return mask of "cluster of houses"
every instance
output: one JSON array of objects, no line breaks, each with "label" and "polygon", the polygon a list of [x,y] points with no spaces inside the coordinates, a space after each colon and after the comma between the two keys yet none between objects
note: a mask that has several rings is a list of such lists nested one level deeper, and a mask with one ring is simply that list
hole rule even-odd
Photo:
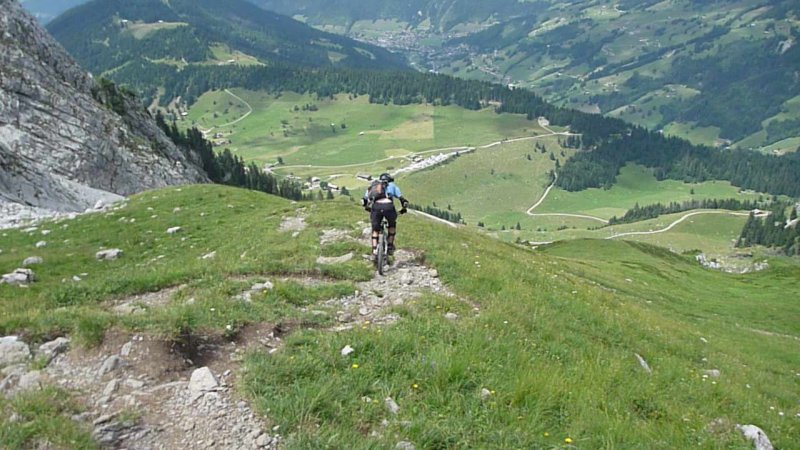
[{"label": "cluster of houses", "polygon": [[312,177],[303,183],[303,186],[305,189],[314,190],[318,189],[324,191],[340,192],[340,187],[334,184],[329,182],[325,182],[318,177]]}]

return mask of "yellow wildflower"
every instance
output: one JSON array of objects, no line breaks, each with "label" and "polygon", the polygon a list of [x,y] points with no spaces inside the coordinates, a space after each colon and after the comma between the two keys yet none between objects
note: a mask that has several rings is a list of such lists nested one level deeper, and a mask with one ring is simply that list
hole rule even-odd
[{"label": "yellow wildflower", "polygon": [[354,369],[360,368],[359,367],[359,365],[354,363],[351,367]]},{"label": "yellow wildflower", "polygon": [[414,383],[413,385],[412,383],[412,388],[414,389],[418,389],[419,385],[418,387],[418,384]]},{"label": "yellow wildflower", "polygon": [[549,437],[550,433],[549,435],[549,432],[545,432],[542,434],[546,437]]},{"label": "yellow wildflower", "polygon": [[564,439],[565,443],[570,444],[574,441],[569,437],[568,437]]}]

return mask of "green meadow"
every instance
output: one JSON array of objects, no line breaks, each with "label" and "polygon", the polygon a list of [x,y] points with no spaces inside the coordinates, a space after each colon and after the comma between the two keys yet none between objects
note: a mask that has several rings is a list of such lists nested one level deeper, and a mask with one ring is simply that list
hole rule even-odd
[{"label": "green meadow", "polygon": [[[310,325],[286,335],[278,352],[252,351],[246,358],[236,388],[272,426],[279,426],[283,448],[391,449],[401,440],[422,448],[753,448],[734,428],[734,424],[754,423],[766,431],[777,448],[790,448],[800,437],[797,385],[800,348],[798,263],[775,258],[766,272],[735,276],[703,269],[691,258],[643,243],[581,239],[547,246],[537,252],[484,236],[471,228],[454,229],[413,215],[401,218],[400,247],[416,250],[455,295],[450,297],[432,293],[390,309],[401,320],[385,327],[368,324],[343,332],[326,331],[331,315],[308,314],[309,309],[324,311],[323,300],[352,294],[356,282],[374,276],[368,264],[359,259],[329,269],[314,262],[318,256],[367,249],[363,243],[320,247],[321,231],[334,228],[360,235],[363,213],[342,200],[296,204],[267,195],[217,186],[190,186],[134,195],[122,209],[40,225],[49,231],[47,248],[34,248],[42,233],[10,230],[0,239],[0,267],[14,269],[24,257],[36,254],[45,259],[36,269],[39,280],[26,290],[0,284],[0,334],[20,334],[35,343],[55,335],[71,335],[82,346],[99,345],[107,331],[126,330],[167,339],[196,334],[230,337],[248,324],[301,320]],[[67,419],[82,408],[69,401],[69,393],[45,392],[0,406],[19,414],[21,421],[0,415],[0,439],[19,449],[44,440],[78,448],[94,448],[88,433]],[[120,317],[110,308],[118,298],[178,286],[167,304],[148,307],[148,314]],[[231,296],[264,278],[278,280],[275,290],[255,297],[251,303],[230,301]],[[309,227],[294,238],[277,230],[283,217],[304,214]],[[94,251],[115,246],[126,250],[121,260],[95,262]],[[320,280],[312,286],[279,280],[292,274]],[[390,396],[400,407],[395,416],[382,404]],[[648,361],[652,374],[637,363],[636,354]],[[165,233],[170,225],[184,227],[176,236]],[[339,352],[347,344],[356,350],[347,358]],[[87,273],[79,283],[70,280],[77,273]],[[707,375],[705,370],[720,370],[718,379]],[[457,320],[445,319],[445,312],[457,313]],[[200,258],[216,249],[216,259]]]},{"label": "green meadow", "polygon": [[579,192],[569,192],[558,189],[553,189],[547,199],[535,212],[540,213],[565,212],[588,215],[606,219],[616,216],[621,216],[629,209],[634,207],[637,203],[641,206],[658,203],[666,204],[673,202],[708,199],[725,199],[729,198],[758,200],[759,194],[739,192],[739,189],[724,181],[711,181],[699,183],[686,183],[674,180],[658,181],[644,166],[628,165],[622,169],[614,185],[609,189],[589,189]]},{"label": "green meadow", "polygon": [[[213,92],[203,95],[190,110],[186,121],[205,130],[213,129],[212,133],[220,133],[232,143],[225,146],[247,160],[273,162],[280,156],[287,166],[302,165],[338,166],[379,160],[421,151],[447,147],[483,145],[506,139],[546,133],[534,122],[528,121],[524,116],[507,114],[498,115],[490,108],[479,111],[470,111],[454,106],[412,105],[404,106],[371,104],[366,97],[337,96],[333,99],[319,99],[313,96],[288,93],[277,95],[260,92],[232,90],[244,102],[224,92]],[[233,125],[225,125],[242,118],[251,108],[253,113]]]}]

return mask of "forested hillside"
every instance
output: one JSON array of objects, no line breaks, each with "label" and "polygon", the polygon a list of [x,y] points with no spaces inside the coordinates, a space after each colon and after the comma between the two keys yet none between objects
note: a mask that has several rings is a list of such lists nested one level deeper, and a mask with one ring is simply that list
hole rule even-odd
[{"label": "forested hillside", "polygon": [[465,78],[485,80],[530,87],[557,104],[608,114],[672,135],[688,138],[696,143],[745,148],[763,148],[779,153],[794,151],[800,146],[800,84],[794,74],[800,67],[798,4],[790,0],[726,0],[711,2],[608,1],[594,2],[567,2],[562,0],[477,2],[472,0],[432,0],[409,2],[378,1],[373,8],[360,8],[355,1],[336,2],[336,6],[320,0],[257,0],[266,7],[300,17],[315,26],[404,51],[422,70],[432,70]]},{"label": "forested hillside", "polygon": [[189,64],[254,64],[282,62],[314,66],[338,66],[395,69],[405,68],[403,58],[371,45],[359,43],[343,37],[315,30],[287,17],[266,11],[242,0],[232,0],[223,4],[210,0],[174,0],[168,3],[155,0],[131,2],[120,0],[97,0],[71,10],[49,24],[48,29],[84,67],[98,75],[112,72],[137,61],[156,61],[178,67],[184,67]]},{"label": "forested hillside", "polygon": [[362,0],[339,0],[334,2],[323,0],[251,0],[264,8],[287,14],[303,16],[310,24],[317,25],[337,24],[347,27],[360,20],[372,21],[382,19],[403,21],[415,26],[432,27],[442,32],[466,23],[482,23],[486,21],[521,14],[532,9],[538,9],[546,6],[546,2],[533,1],[502,0],[489,2],[480,0],[412,0],[399,2],[394,0],[372,0],[367,8]]}]

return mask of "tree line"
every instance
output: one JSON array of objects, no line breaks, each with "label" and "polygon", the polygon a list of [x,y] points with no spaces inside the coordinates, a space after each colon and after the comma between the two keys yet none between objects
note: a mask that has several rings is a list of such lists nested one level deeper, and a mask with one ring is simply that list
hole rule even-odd
[{"label": "tree line", "polygon": [[780,207],[774,208],[769,216],[762,218],[751,213],[741,233],[736,245],[738,247],[747,247],[758,245],[781,249],[785,254],[790,255],[800,256],[800,225],[794,222],[798,219],[797,207],[793,206],[787,220],[785,204]]},{"label": "tree line", "polygon": [[637,126],[632,126],[625,134],[608,137],[590,152],[580,152],[567,161],[559,174],[557,185],[565,190],[578,191],[589,188],[608,188],[613,185],[621,168],[628,163],[636,163],[652,169],[657,180],[672,179],[687,182],[701,182],[709,180],[726,180],[739,187],[777,195],[800,196],[800,154],[790,154],[782,156],[767,155],[747,150],[723,150],[693,145],[682,139],[664,136]]},{"label": "tree line", "polygon": [[767,207],[772,203],[747,200],[729,199],[704,199],[702,200],[693,200],[681,202],[671,202],[666,205],[659,203],[649,205],[641,206],[637,203],[622,216],[620,217],[613,216],[609,221],[608,225],[614,225],[632,223],[656,218],[662,215],[672,214],[697,209],[750,210]]},{"label": "tree line", "polygon": [[411,208],[448,221],[453,223],[460,224],[466,224],[462,217],[461,213],[441,209],[431,206],[422,206],[411,204],[408,206]]},{"label": "tree line", "polygon": [[234,155],[227,149],[220,153],[215,153],[211,144],[196,127],[182,132],[174,121],[169,125],[160,111],[156,116],[156,123],[175,144],[187,154],[194,154],[200,158],[203,170],[208,174],[210,180],[215,183],[255,190],[297,201],[302,200],[312,200],[311,194],[304,193],[301,184],[286,178],[279,179],[272,174],[263,172],[254,162],[246,163],[241,157]]}]

